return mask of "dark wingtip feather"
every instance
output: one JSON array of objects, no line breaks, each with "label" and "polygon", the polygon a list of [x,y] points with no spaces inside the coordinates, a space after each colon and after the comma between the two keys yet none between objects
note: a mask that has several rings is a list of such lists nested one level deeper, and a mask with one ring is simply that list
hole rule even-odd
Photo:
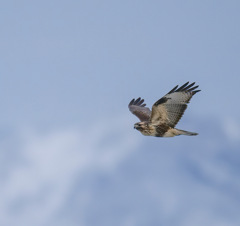
[{"label": "dark wingtip feather", "polygon": [[182,91],[184,91],[188,90],[189,92],[189,88],[190,88],[196,83],[194,82],[192,83],[181,90]]},{"label": "dark wingtip feather", "polygon": [[189,83],[190,82],[186,82],[185,84],[178,88],[175,92],[179,92],[183,90]]},{"label": "dark wingtip feather", "polygon": [[141,99],[140,96],[137,100],[136,98],[135,105],[137,105]]},{"label": "dark wingtip feather", "polygon": [[176,92],[174,91],[178,88],[178,84],[177,86],[175,86],[172,90],[167,93],[170,94],[174,92]]},{"label": "dark wingtip feather", "polygon": [[[177,86],[172,89],[168,94],[175,92],[184,92],[182,91],[187,92],[193,92],[194,94],[197,92],[193,91],[200,86],[196,85],[198,86],[194,86],[195,84],[195,82],[194,82],[190,84],[189,85],[189,81],[187,82],[177,89],[176,90]],[[197,91],[198,92],[201,90]]]},{"label": "dark wingtip feather", "polygon": [[133,104],[135,100],[136,99],[132,99],[129,104],[129,106]]},{"label": "dark wingtip feather", "polygon": [[144,103],[144,99],[141,99],[141,97],[137,98],[136,100],[134,99],[131,100],[128,106],[134,105],[137,106],[144,107],[147,105],[145,104]]},{"label": "dark wingtip feather", "polygon": [[200,86],[195,86],[193,87],[192,88],[187,90],[188,92],[192,91]]},{"label": "dark wingtip feather", "polygon": [[194,96],[195,93],[196,95],[196,93],[201,91],[202,90],[197,90],[192,92]]},{"label": "dark wingtip feather", "polygon": [[144,101],[144,99],[141,99],[138,104],[139,105],[141,105]]}]

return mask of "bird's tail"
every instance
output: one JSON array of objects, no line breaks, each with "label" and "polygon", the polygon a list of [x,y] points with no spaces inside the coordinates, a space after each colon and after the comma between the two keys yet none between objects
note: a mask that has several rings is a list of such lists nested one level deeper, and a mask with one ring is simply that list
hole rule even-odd
[{"label": "bird's tail", "polygon": [[193,136],[198,135],[198,133],[186,131],[184,130],[176,129],[177,133],[177,135],[182,135]]}]

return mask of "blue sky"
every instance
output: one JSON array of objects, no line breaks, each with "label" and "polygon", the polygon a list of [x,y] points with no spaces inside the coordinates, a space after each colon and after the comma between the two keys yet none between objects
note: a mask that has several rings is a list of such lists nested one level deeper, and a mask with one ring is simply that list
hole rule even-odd
[{"label": "blue sky", "polygon": [[[7,225],[46,225],[57,226],[73,225],[89,226],[102,225],[130,226],[141,225],[176,225],[181,226],[196,225],[210,225],[237,226],[240,222],[238,210],[240,206],[239,180],[240,116],[239,97],[238,92],[240,81],[239,73],[240,47],[239,11],[240,5],[239,1],[118,1],[54,1],[6,1],[1,3],[0,16],[1,35],[0,40],[0,91],[1,97],[0,138],[1,184],[0,225]],[[196,81],[202,91],[195,96],[178,126],[179,128],[200,133],[197,137],[178,137],[171,139],[160,139],[143,136],[133,129],[133,124],[139,120],[128,112],[127,106],[130,100],[140,96],[145,99],[149,107],[176,85],[187,81]]]}]

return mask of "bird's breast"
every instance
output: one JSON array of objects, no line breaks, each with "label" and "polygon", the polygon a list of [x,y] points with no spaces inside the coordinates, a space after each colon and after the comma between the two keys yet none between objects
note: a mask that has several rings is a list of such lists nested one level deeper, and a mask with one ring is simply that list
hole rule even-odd
[{"label": "bird's breast", "polygon": [[164,124],[160,124],[160,125],[155,126],[156,130],[156,132],[155,136],[159,137],[163,137],[167,132],[168,130],[169,132],[170,127],[168,125]]}]

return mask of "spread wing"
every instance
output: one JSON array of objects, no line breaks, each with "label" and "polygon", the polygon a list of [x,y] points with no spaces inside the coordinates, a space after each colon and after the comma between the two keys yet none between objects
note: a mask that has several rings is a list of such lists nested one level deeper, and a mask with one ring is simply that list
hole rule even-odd
[{"label": "spread wing", "polygon": [[152,107],[151,122],[155,124],[159,124],[163,123],[168,125],[172,127],[176,127],[175,126],[181,118],[185,111],[189,102],[193,95],[200,91],[201,90],[194,90],[199,87],[198,86],[194,86],[195,82],[190,84],[187,82],[179,88],[176,86],[163,97],[156,102]]},{"label": "spread wing", "polygon": [[130,111],[135,115],[142,121],[149,121],[150,119],[151,114],[151,110],[149,108],[145,107],[147,105],[145,104],[144,103],[144,99],[141,99],[139,96],[139,98],[135,100],[134,98],[131,102],[130,102],[128,106]]}]

